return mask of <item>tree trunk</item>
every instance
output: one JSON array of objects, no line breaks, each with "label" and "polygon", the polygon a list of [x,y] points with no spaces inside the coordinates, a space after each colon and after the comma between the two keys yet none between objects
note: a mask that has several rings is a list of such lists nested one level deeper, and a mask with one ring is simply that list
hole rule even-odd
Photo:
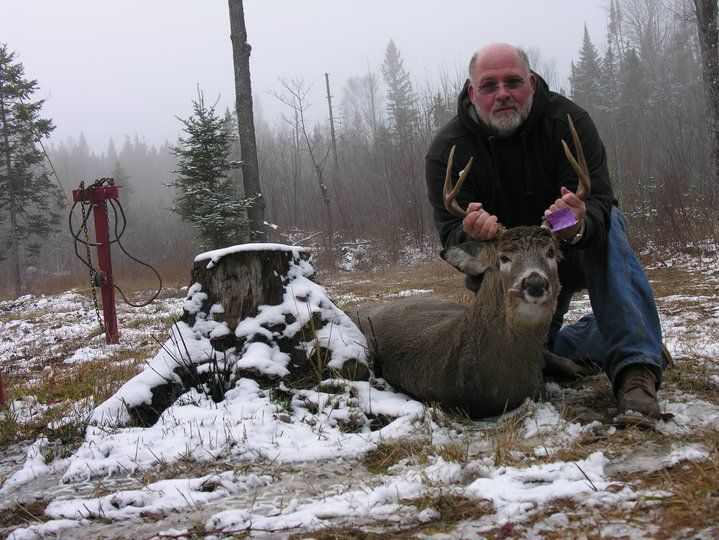
[{"label": "tree trunk", "polygon": [[245,197],[252,198],[253,202],[248,210],[248,216],[250,223],[250,241],[261,242],[265,240],[265,203],[261,192],[254,123],[249,59],[252,47],[247,42],[247,37],[242,0],[228,0],[229,8],[235,82],[236,98],[236,106],[242,163],[242,176]]},{"label": "tree trunk", "polygon": [[[718,11],[717,0],[694,0],[702,62],[703,79],[711,128],[713,168],[713,186],[719,185],[719,33],[717,23]],[[715,193],[712,189],[708,193]]]},{"label": "tree trunk", "polygon": [[11,190],[9,207],[10,217],[10,245],[11,243],[10,250],[13,259],[14,281],[15,296],[18,297],[22,294],[22,276],[20,264],[20,251],[18,231],[16,200],[15,194]]},{"label": "tree trunk", "polygon": [[333,159],[334,193],[343,225],[345,222],[343,214],[342,193],[338,154],[335,127],[331,95],[329,81],[329,74],[325,73],[327,97],[329,112],[329,118],[331,142],[332,148]]},{"label": "tree trunk", "polygon": [[2,129],[5,148],[4,163],[6,170],[7,182],[10,193],[9,207],[10,219],[10,252],[12,256],[13,278],[14,284],[15,296],[19,297],[22,291],[22,277],[20,265],[19,240],[17,226],[17,213],[16,202],[12,186],[12,164],[10,151],[9,131],[6,107],[5,96],[0,92],[0,122],[2,122]]}]

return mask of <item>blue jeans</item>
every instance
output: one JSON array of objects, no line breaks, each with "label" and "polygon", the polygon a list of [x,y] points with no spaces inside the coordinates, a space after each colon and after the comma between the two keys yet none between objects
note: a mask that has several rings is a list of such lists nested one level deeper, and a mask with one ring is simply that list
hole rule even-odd
[{"label": "blue jeans", "polygon": [[[660,323],[652,291],[646,276],[628,241],[626,233],[626,217],[614,206],[611,213],[611,225],[606,244],[584,249],[566,249],[559,269],[562,288],[547,341],[550,351],[580,363],[590,362],[602,367],[612,383],[616,394],[618,372],[632,364],[644,364],[651,368],[660,382],[662,371],[661,348],[662,340]],[[587,288],[593,313],[585,316],[576,323],[562,327],[573,294]]]}]

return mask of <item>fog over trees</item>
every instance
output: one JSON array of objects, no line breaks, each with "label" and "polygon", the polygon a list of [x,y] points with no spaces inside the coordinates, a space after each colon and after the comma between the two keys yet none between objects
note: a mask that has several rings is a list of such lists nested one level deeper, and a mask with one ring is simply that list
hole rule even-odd
[{"label": "fog over trees", "polygon": [[[335,255],[343,244],[369,240],[383,261],[396,261],[407,244],[433,255],[438,243],[425,193],[424,155],[435,133],[455,115],[457,96],[466,78],[466,72],[420,75],[406,70],[401,43],[388,42],[383,63],[366,67],[347,80],[307,80],[297,77],[279,79],[270,99],[279,100],[285,110],[280,118],[266,119],[256,107],[255,120],[260,179],[267,221],[276,227],[268,229],[268,241],[315,243],[327,250],[334,239]],[[630,234],[635,242],[678,243],[719,239],[715,122],[711,77],[707,81],[702,66],[708,57],[700,40],[696,15],[702,1],[611,0],[604,35],[592,35],[585,29],[583,42],[577,44],[568,85],[558,80],[556,62],[535,48],[528,49],[533,68],[550,84],[550,89],[565,93],[590,112],[605,143],[614,187],[622,208],[631,217]],[[49,154],[68,193],[81,182],[114,175],[120,189],[129,224],[123,242],[133,254],[172,275],[188,274],[192,258],[200,249],[189,226],[170,210],[175,191],[167,186],[177,180],[178,161],[171,151],[178,141],[169,141],[158,147],[147,145],[139,132],[119,141],[110,140],[102,153],[92,152],[83,136],[50,146]],[[39,283],[63,272],[81,276],[84,271],[74,257],[71,238],[63,221],[61,229],[45,237],[40,256],[24,270],[28,279]],[[304,114],[311,85],[327,85],[331,99],[333,124],[328,111],[324,120],[316,123]],[[124,271],[132,276],[131,262],[115,257],[120,282]],[[5,262],[0,290],[9,291],[8,268]],[[239,160],[242,153],[236,140],[228,159]],[[236,125],[236,112],[226,111]],[[0,223],[4,237],[8,225]],[[241,176],[232,177],[241,186]],[[325,252],[327,263],[334,258]]]}]

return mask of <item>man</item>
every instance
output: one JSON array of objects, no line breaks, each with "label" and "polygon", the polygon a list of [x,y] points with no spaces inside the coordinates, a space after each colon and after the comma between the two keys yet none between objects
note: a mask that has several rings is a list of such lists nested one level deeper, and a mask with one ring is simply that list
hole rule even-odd
[{"label": "man", "polygon": [[[653,418],[661,417],[656,395],[662,375],[661,331],[653,295],[647,279],[627,240],[625,218],[618,209],[611,187],[604,146],[588,113],[566,98],[549,90],[544,80],[531,70],[525,53],[509,44],[492,44],[474,54],[469,65],[469,79],[459,95],[457,116],[437,134],[426,156],[426,177],[435,223],[444,247],[473,239],[490,241],[498,234],[498,222],[507,227],[540,224],[542,215],[569,207],[577,224],[558,232],[564,257],[559,269],[562,288],[547,341],[548,348],[556,354],[581,362],[591,361],[603,367],[613,385],[620,413],[632,410]],[[456,144],[454,179],[472,156],[475,162],[456,200],[468,212],[464,220],[445,210],[442,193],[449,151]],[[581,141],[591,179],[591,192],[584,202],[575,195],[578,179],[561,146],[561,139],[573,146],[566,114],[570,114]],[[593,313],[575,324],[561,328],[573,294],[588,288]],[[467,283],[476,292],[482,280]]]}]

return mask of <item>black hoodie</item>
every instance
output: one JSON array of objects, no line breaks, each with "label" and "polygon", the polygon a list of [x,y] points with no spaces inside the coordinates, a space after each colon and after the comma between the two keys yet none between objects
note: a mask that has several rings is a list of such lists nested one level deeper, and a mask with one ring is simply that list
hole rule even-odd
[{"label": "black hoodie", "polygon": [[591,179],[591,193],[585,200],[587,208],[585,234],[574,247],[582,248],[605,240],[610,224],[611,206],[616,204],[610,182],[604,146],[588,113],[562,95],[549,91],[545,81],[537,75],[538,81],[530,113],[526,121],[509,137],[501,137],[470,114],[471,103],[468,94],[468,80],[459,96],[458,113],[436,136],[426,156],[426,177],[429,199],[433,207],[435,224],[444,248],[468,240],[462,228],[462,220],[444,209],[442,194],[448,156],[453,145],[457,146],[453,167],[453,184],[470,158],[474,156],[473,166],[456,200],[463,209],[471,202],[481,202],[486,211],[497,216],[504,226],[539,225],[544,212],[560,195],[560,187],[565,186],[575,193],[577,186],[577,177],[563,151],[560,140],[565,140],[576,157],[566,117],[570,114],[582,144]]}]

